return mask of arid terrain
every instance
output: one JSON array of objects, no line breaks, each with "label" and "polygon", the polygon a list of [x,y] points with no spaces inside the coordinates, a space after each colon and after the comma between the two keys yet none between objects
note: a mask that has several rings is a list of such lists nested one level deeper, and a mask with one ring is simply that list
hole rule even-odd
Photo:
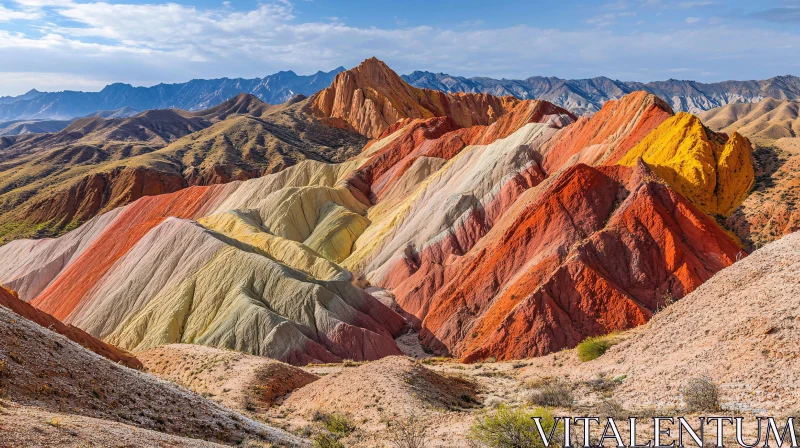
[{"label": "arid terrain", "polygon": [[692,415],[708,412],[785,416],[800,410],[800,393],[784,385],[797,383],[800,262],[795,101],[769,99],[753,104],[729,104],[696,117],[645,91],[631,91],[583,117],[544,100],[416,88],[375,57],[335,75],[328,88],[272,106],[244,93],[204,111],[149,110],[124,118],[82,117],[58,132],[1,137],[0,170],[9,174],[0,185],[0,319],[0,435],[0,446],[281,446],[422,448],[406,442],[416,437],[429,447],[502,446],[479,439],[496,418],[530,422],[530,414],[615,416]]}]

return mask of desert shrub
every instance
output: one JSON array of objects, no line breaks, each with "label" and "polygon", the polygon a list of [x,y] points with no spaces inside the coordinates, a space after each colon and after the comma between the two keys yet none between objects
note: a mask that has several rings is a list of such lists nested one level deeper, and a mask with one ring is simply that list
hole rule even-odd
[{"label": "desert shrub", "polygon": [[662,302],[663,300],[663,304],[657,306],[653,314],[657,314],[676,302],[677,298],[674,297],[670,291],[666,291],[663,295]]},{"label": "desert shrub", "polygon": [[718,389],[715,383],[708,378],[693,378],[687,382],[681,391],[686,406],[689,411],[715,411],[720,410]]},{"label": "desert shrub", "polygon": [[313,443],[316,448],[343,448],[344,446],[339,440],[345,438],[354,432],[358,428],[346,415],[335,413],[330,414],[317,411],[313,417],[313,421],[321,423],[323,430],[312,439]]},{"label": "desert shrub", "polygon": [[313,439],[313,446],[316,448],[345,448],[345,445],[340,442],[339,438],[335,435],[327,433],[321,433],[316,435]]},{"label": "desert shrub", "polygon": [[[549,435],[555,423],[552,414],[543,409],[537,409],[531,412],[521,408],[512,408],[502,405],[494,413],[479,415],[470,429],[468,438],[473,446],[493,448],[542,448],[544,445],[536,427],[533,417],[540,417],[545,435]],[[552,440],[553,446],[559,446],[560,442]],[[558,428],[554,433],[554,439],[558,438]]]},{"label": "desert shrub", "polygon": [[569,408],[573,406],[575,401],[571,385],[564,381],[554,381],[540,384],[538,389],[532,392],[529,397],[529,401],[533,404],[539,406]]},{"label": "desert shrub", "polygon": [[604,376],[598,376],[598,377],[585,381],[585,385],[595,392],[607,392],[615,388],[619,383],[613,380],[608,379]]},{"label": "desert shrub", "polygon": [[616,401],[612,399],[607,399],[598,404],[594,415],[597,415],[603,417],[610,417],[616,420],[621,420],[629,418],[629,413]]},{"label": "desert shrub", "polygon": [[587,338],[577,346],[577,351],[579,359],[583,362],[594,360],[604,354],[609,348],[615,344],[613,335],[606,335],[602,336],[596,336]]},{"label": "desert shrub", "polygon": [[425,437],[427,430],[427,425],[421,420],[415,416],[409,416],[408,418],[395,420],[388,422],[388,439],[395,448],[424,448],[426,445]]},{"label": "desert shrub", "polygon": [[334,435],[341,437],[346,437],[352,433],[357,429],[356,425],[345,415],[336,413],[330,413],[316,412],[313,417],[314,422],[315,421],[321,422],[325,430]]}]

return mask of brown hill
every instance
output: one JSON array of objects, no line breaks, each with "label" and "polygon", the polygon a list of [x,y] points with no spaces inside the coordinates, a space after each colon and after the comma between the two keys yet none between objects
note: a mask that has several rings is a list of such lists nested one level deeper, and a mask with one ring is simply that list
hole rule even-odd
[{"label": "brown hill", "polygon": [[311,417],[317,411],[345,413],[360,421],[380,422],[382,410],[396,414],[413,415],[422,415],[428,409],[451,409],[470,408],[476,392],[474,384],[458,377],[441,375],[406,357],[392,356],[356,367],[330,374],[317,381],[294,392],[283,404],[283,409],[290,414],[298,414]]},{"label": "brown hill", "polygon": [[59,133],[39,136],[10,138],[0,157],[0,211],[8,217],[0,226],[0,241],[33,236],[47,236],[61,233],[104,211],[129,203],[141,197],[173,192],[191,185],[208,185],[258,177],[308,159],[337,163],[358,153],[365,142],[363,137],[351,132],[327,126],[301,112],[305,100],[286,105],[270,106],[251,95],[242,94],[211,109],[192,113],[178,110],[147,111],[130,118],[106,120],[96,117],[81,119]]},{"label": "brown hill", "polygon": [[768,98],[756,103],[734,103],[704,112],[699,115],[703,122],[712,129],[728,133],[735,131],[750,138],[754,141],[765,140],[769,141],[781,138],[788,138],[797,137],[800,132],[800,101],[780,100]]},{"label": "brown hill", "polygon": [[[28,440],[36,436],[34,426],[19,428],[17,413],[80,416],[80,421],[86,424],[89,418],[98,419],[97,426],[102,426],[107,421],[170,434],[228,444],[233,444],[246,439],[254,439],[291,445],[300,443],[295,437],[258,423],[194,394],[151,376],[113,363],[87,350],[64,337],[43,328],[4,308],[0,309],[0,384],[7,399],[24,408],[10,414],[0,413],[0,427],[16,427],[15,431],[28,432]],[[50,426],[64,425],[64,421],[51,421]]]},{"label": "brown hill", "polygon": [[185,344],[171,344],[142,352],[138,355],[144,364],[147,371],[159,377],[181,385],[199,394],[207,396],[229,408],[241,412],[262,412],[270,407],[278,399],[301,387],[316,381],[319,377],[294,366],[267,358],[249,355],[240,352],[218,349],[206,346]]}]

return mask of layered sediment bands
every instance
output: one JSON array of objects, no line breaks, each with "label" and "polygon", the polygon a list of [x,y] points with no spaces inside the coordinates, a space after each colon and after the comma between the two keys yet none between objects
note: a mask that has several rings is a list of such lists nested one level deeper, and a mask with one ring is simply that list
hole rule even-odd
[{"label": "layered sediment bands", "polygon": [[115,263],[120,258],[124,255],[147,233],[169,216],[191,218],[214,205],[214,200],[227,189],[227,185],[209,187],[193,187],[171,194],[143,198],[123,210],[107,227],[91,246],[87,247],[80,256],[64,269],[32,302],[34,306],[47,312],[62,320],[66,319],[86,298],[87,294]]},{"label": "layered sediment bands", "polygon": [[338,74],[332,85],[311,97],[307,110],[314,116],[333,126],[350,129],[371,138],[377,138],[389,127],[402,119],[425,119],[445,116],[449,117],[460,127],[491,124],[522,101],[513,97],[496,97],[491,95],[460,93],[448,94],[438,91],[414,88],[406,83],[381,61],[371,57],[356,68]]},{"label": "layered sediment bands", "polygon": [[367,280],[385,287],[396,287],[421,265],[440,264],[451,255],[461,255],[467,252],[493,225],[504,209],[510,205],[519,194],[542,181],[544,176],[537,162],[538,154],[534,148],[558,129],[547,124],[530,123],[508,137],[487,145],[469,146],[418,185],[415,190],[395,203],[382,202],[371,209],[368,216],[373,223],[356,242],[353,254],[343,262],[350,270],[367,273]]},{"label": "layered sediment bands", "polygon": [[681,112],[664,122],[625,155],[619,163],[623,165],[632,166],[640,157],[657,174],[702,210],[711,215],[729,216],[742,202],[754,184],[754,171],[752,161],[752,149],[749,141],[735,132],[728,138],[720,134],[716,134],[704,127],[696,116]]},{"label": "layered sediment bands", "polygon": [[192,343],[235,349],[294,363],[337,361],[346,358],[365,360],[400,353],[392,338],[402,331],[405,324],[402,318],[348,282],[315,282],[303,274],[281,265],[263,256],[234,247],[224,247],[218,251],[196,272],[162,290],[132,314],[107,337],[110,342],[136,350],[144,350],[160,345],[177,342]]},{"label": "layered sediment bands", "polygon": [[[576,345],[586,337],[624,329],[644,323],[668,297],[682,297],[698,287],[716,272],[734,262],[740,249],[712,220],[667,186],[653,181],[646,181],[638,186],[614,214],[605,227],[573,248],[559,267],[531,294],[525,296],[524,280],[515,281],[500,296],[498,302],[514,303],[510,295],[519,294],[523,299],[507,313],[500,307],[500,313],[490,312],[473,327],[478,336],[465,343],[464,359],[475,360],[491,356],[508,359],[536,356]],[[535,333],[534,343],[522,340],[518,335]],[[524,271],[517,279],[534,277],[536,272]],[[493,323],[492,314],[503,319]]]},{"label": "layered sediment bands", "polygon": [[[706,130],[697,118],[683,113],[672,117],[669,106],[651,95],[636,93],[607,104],[592,118],[578,120],[562,109],[541,101],[514,101],[478,96],[451,96],[410,88],[378,61],[370,61],[342,74],[326,93],[283,109],[299,121],[303,111],[317,113],[327,122],[375,136],[357,156],[337,164],[315,158],[255,179],[146,197],[102,215],[57,240],[15,242],[0,248],[0,281],[20,291],[23,299],[93,335],[130,350],[146,350],[163,344],[190,343],[244,351],[297,364],[355,359],[366,360],[400,353],[393,339],[416,325],[426,348],[470,361],[490,357],[505,359],[534,356],[576,345],[585,337],[644,324],[666,300],[683,297],[738,257],[741,249],[714,220],[734,209],[748,193],[753,177],[749,141],[735,133],[729,138]],[[181,139],[181,147],[202,150],[203,143]],[[373,297],[358,286],[388,289]],[[264,120],[252,116],[235,123]]]},{"label": "layered sediment bands", "polygon": [[68,266],[81,255],[85,249],[91,246],[104,231],[108,225],[116,219],[122,209],[117,209],[94,218],[75,230],[57,239],[23,240],[17,240],[0,247],[0,275],[3,283],[18,292],[20,298],[25,301],[29,301],[38,295]]},{"label": "layered sediment bands", "polygon": [[[395,290],[398,302],[419,310],[416,316],[422,319],[421,340],[431,349],[464,357],[469,362],[491,356],[503,359],[536,356],[576,345],[585,337],[631,327],[646,322],[654,310],[670,296],[678,298],[693,290],[720,269],[733,263],[741,249],[712,220],[667,186],[654,180],[643,165],[634,170],[613,168],[596,169],[580,164],[565,171],[545,189],[532,189],[519,197],[518,202],[472,251],[452,264],[414,273],[413,282]],[[418,304],[429,304],[427,310]]]},{"label": "layered sediment bands", "polygon": [[175,193],[144,198],[98,218],[59,239],[4,246],[7,255],[31,251],[42,259],[49,257],[48,265],[20,271],[17,282],[27,286],[30,293],[42,288],[31,302],[92,334],[131,350],[143,350],[167,343],[186,342],[238,350],[300,364],[348,359],[367,360],[400,353],[393,339],[406,330],[405,319],[351,283],[352,275],[331,260],[348,256],[353,242],[370,222],[363,216],[367,209],[340,184],[357,164],[333,165],[317,162],[306,162],[274,175],[243,183],[188,188]]},{"label": "layered sediment bands", "polygon": [[142,369],[143,365],[136,357],[125,351],[104,342],[91,336],[84,331],[74,326],[64,324],[50,315],[39,310],[27,303],[19,299],[16,293],[0,286],[0,305],[9,309],[18,315],[52,331],[60,334],[88,349],[110,360],[135,369]]},{"label": "layered sediment bands", "polygon": [[634,146],[665,120],[672,116],[672,109],[662,100],[656,96],[639,91],[629,94],[618,100],[610,100],[591,118],[581,117],[572,125],[565,128],[544,145],[542,152],[544,156],[543,168],[550,174],[570,164],[583,163],[593,166],[615,164]]},{"label": "layered sediment bands", "polygon": [[235,240],[245,243],[252,247],[260,250],[264,253],[289,266],[322,280],[333,279],[342,279],[346,280],[351,277],[348,272],[344,270],[328,258],[313,250],[313,248],[303,244],[267,233],[258,223],[259,217],[234,211],[215,214],[197,221],[203,226],[216,231]]},{"label": "layered sediment bands", "polygon": [[546,123],[555,128],[560,128],[572,123],[573,117],[566,111],[546,102],[536,101],[523,101],[508,113],[489,126],[474,126],[467,128],[460,128],[450,117],[439,117],[426,120],[414,120],[398,126],[399,130],[388,128],[382,139],[372,142],[365,150],[370,159],[359,168],[349,181],[351,190],[360,192],[363,198],[375,202],[382,200],[383,193],[403,176],[419,157],[428,157],[449,160],[466,147],[472,145],[487,145],[499,139],[507,137],[529,123]]},{"label": "layered sediment bands", "polygon": [[[458,346],[468,334],[473,339],[480,337],[468,331],[475,321],[486,313],[505,284],[526,266],[547,268],[558,264],[557,259],[568,251],[570,246],[587,237],[600,228],[612,212],[621,185],[613,179],[585,165],[577,165],[567,171],[544,191],[529,190],[519,198],[520,204],[528,204],[510,211],[472,251],[453,265],[444,267],[442,285],[429,297],[410,296],[411,301],[430,304],[427,313],[417,316],[422,319],[421,341],[432,348],[461,355]],[[547,272],[539,272],[538,277],[527,274],[528,288],[535,289],[546,277]],[[426,288],[408,288],[410,293],[422,292]],[[397,300],[401,307],[407,299],[398,294]],[[422,276],[418,276],[419,280],[430,281]],[[508,312],[514,307],[515,303],[507,307]],[[523,299],[514,295],[513,300]]]}]

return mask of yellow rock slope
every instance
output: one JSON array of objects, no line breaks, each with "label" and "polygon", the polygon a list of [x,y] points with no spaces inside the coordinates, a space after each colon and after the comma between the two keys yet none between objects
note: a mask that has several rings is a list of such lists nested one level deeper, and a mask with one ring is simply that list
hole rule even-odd
[{"label": "yellow rock slope", "polygon": [[727,216],[743,201],[754,183],[754,171],[752,161],[752,149],[748,140],[735,132],[726,140],[724,135],[714,133],[703,126],[699,118],[693,115],[681,112],[665,121],[625,155],[620,161],[621,165],[632,166],[640,158],[661,177],[708,214]]}]

